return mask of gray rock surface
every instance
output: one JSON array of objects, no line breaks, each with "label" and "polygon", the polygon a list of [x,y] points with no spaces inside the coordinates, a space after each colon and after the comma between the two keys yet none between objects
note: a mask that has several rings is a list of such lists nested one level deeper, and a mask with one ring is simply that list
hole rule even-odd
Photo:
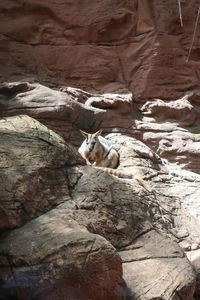
[{"label": "gray rock surface", "polygon": [[[24,1],[0,0],[0,83],[0,143],[0,271],[2,292],[22,300],[47,300],[67,300],[103,300],[108,299],[193,300],[195,275],[181,248],[185,251],[195,270],[197,281],[195,300],[199,300],[199,290],[200,208],[199,204],[200,168],[200,106],[199,31],[194,32],[195,21],[199,7],[199,0],[186,1],[106,0],[82,1],[48,0],[43,2],[35,0]],[[101,128],[120,152],[120,170],[136,175],[134,179],[121,179],[86,166],[76,151],[82,140],[79,129],[94,132]],[[87,286],[85,282],[86,277],[91,284]],[[121,266],[120,255],[123,261]]]},{"label": "gray rock surface", "polygon": [[66,218],[68,210],[65,207],[66,216],[62,212],[63,210],[62,205],[56,212],[54,210],[28,223],[19,229],[15,230],[4,239],[0,247],[0,256],[1,272],[0,279],[2,284],[1,291],[8,296],[14,295],[21,299],[42,299],[46,300],[57,299],[83,300],[94,299],[110,299],[114,300],[123,298],[123,285],[121,260],[113,246],[100,236],[89,233],[71,219]]},{"label": "gray rock surface", "polygon": [[[141,237],[137,238],[133,243],[119,252],[123,263],[123,274],[128,287],[130,287],[129,292],[129,299],[182,299],[191,299],[194,291],[193,279],[194,274],[191,273],[191,267],[183,252],[178,245],[170,240],[165,238],[156,231],[153,230],[146,233]],[[185,289],[186,285],[191,287],[193,284],[193,289]]]},{"label": "gray rock surface", "polygon": [[[61,203],[54,204],[55,208],[42,206],[49,197],[57,197],[57,188],[44,198],[40,198],[41,209],[35,213],[34,220],[30,221],[33,216],[23,220],[26,224],[17,229],[1,234],[0,241],[1,288],[4,293],[18,295],[30,299],[33,292],[35,298],[62,300],[66,293],[70,299],[88,300],[125,299],[175,299],[192,300],[195,287],[195,274],[190,264],[179,245],[187,251],[199,248],[199,221],[198,216],[191,213],[186,202],[196,197],[195,193],[199,184],[198,174],[194,175],[195,181],[188,175],[188,171],[183,171],[163,161],[142,142],[120,134],[110,134],[106,136],[116,147],[120,153],[120,163],[119,170],[135,175],[133,179],[124,179],[108,174],[101,170],[96,170],[89,166],[80,166],[81,160],[74,148],[66,143],[60,138],[38,122],[29,117],[21,116],[3,119],[4,127],[10,129],[10,124],[15,120],[15,133],[12,137],[12,143],[20,143],[19,136],[24,137],[24,129],[28,134],[28,138],[33,136],[38,150],[37,159],[44,141],[44,133],[51,136],[51,145],[52,161],[48,158],[42,159],[43,163],[49,162],[49,168],[62,169],[67,191],[61,198]],[[37,165],[34,159],[29,161],[29,170],[34,169]],[[42,193],[46,186],[46,182],[42,179],[42,184],[37,188]],[[63,156],[57,157],[57,152],[64,149]],[[42,171],[37,168],[38,176],[45,177]],[[55,167],[57,160],[61,166]],[[24,186],[30,186],[25,181]],[[34,134],[37,126],[37,135]]]},{"label": "gray rock surface", "polygon": [[62,138],[37,121],[25,115],[20,115],[15,117],[0,119],[0,152],[1,156],[0,167],[0,196],[1,200],[0,209],[0,231],[4,230],[14,228],[35,217],[68,199],[69,199],[69,193],[65,168],[63,167],[67,164],[72,165],[77,163],[77,159],[80,160],[78,155],[72,147],[68,146]]}]

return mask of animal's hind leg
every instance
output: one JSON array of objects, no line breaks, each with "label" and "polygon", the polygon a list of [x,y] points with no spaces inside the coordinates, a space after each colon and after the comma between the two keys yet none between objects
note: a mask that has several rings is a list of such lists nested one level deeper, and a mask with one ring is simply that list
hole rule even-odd
[{"label": "animal's hind leg", "polygon": [[109,154],[105,164],[105,167],[111,168],[115,168],[117,165],[118,161],[118,157],[114,151],[111,151]]}]

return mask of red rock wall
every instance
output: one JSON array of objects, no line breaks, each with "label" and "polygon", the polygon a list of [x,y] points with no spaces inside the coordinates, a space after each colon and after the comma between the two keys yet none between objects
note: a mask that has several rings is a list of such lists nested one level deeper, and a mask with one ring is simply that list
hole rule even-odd
[{"label": "red rock wall", "polygon": [[200,31],[197,30],[194,46],[188,63],[187,58],[192,39],[199,1],[195,0],[181,0],[181,4],[184,27],[180,27],[180,22],[178,6],[178,1],[172,0],[131,0],[87,0],[83,1],[65,0],[50,0],[46,1],[30,0],[0,0],[0,60],[1,80],[18,78],[22,76],[32,75],[42,82],[52,82],[70,86],[76,86],[90,91],[103,92],[125,92],[130,91],[139,99],[158,97],[164,99],[178,98],[186,91],[197,87],[200,80],[199,62],[200,54]]}]

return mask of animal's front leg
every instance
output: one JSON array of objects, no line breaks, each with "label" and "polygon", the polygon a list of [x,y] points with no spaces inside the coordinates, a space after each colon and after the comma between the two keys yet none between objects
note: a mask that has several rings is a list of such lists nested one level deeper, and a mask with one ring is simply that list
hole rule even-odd
[{"label": "animal's front leg", "polygon": [[82,155],[82,156],[85,160],[87,165],[92,165],[92,163],[90,161],[90,153],[85,151]]},{"label": "animal's front leg", "polygon": [[91,165],[95,166],[98,166],[102,160],[102,153],[98,152],[96,152],[95,155],[95,162]]}]

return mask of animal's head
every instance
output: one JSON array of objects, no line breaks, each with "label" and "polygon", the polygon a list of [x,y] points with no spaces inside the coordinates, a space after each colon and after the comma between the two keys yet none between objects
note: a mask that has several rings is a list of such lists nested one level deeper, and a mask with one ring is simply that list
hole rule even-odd
[{"label": "animal's head", "polygon": [[95,146],[95,145],[98,141],[98,136],[100,136],[102,132],[102,129],[99,130],[93,134],[90,134],[84,131],[80,130],[81,134],[86,138],[86,143],[88,146],[89,153],[90,152],[92,152]]}]

